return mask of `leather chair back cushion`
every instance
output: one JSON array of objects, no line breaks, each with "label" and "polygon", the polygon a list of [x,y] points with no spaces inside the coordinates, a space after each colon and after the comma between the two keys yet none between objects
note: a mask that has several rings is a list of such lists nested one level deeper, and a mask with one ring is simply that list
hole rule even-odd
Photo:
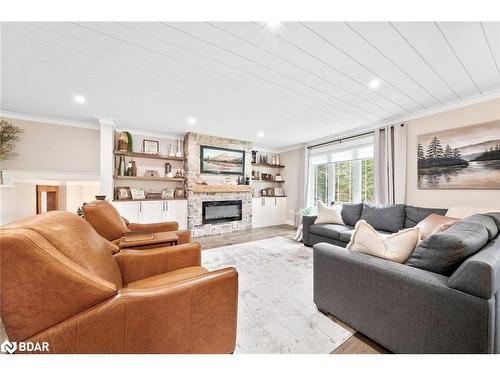
[{"label": "leather chair back cushion", "polygon": [[84,217],[100,235],[110,241],[112,241],[122,237],[125,233],[130,231],[127,226],[124,220],[114,206],[108,202],[99,200],[84,204],[83,209]]},{"label": "leather chair back cushion", "polygon": [[3,228],[20,229],[29,229],[41,235],[61,253],[72,261],[92,274],[109,282],[115,285],[116,288],[121,288],[122,284],[122,277],[118,266],[112,255],[116,247],[97,233],[88,222],[73,213],[62,211],[51,211],[46,213],[11,223]]},{"label": "leather chair back cushion", "polygon": [[0,229],[0,272],[2,276],[0,299],[1,317],[10,340],[17,341],[25,341],[34,335],[47,329],[91,306],[113,296],[117,293],[115,285],[95,276],[62,254],[43,236],[33,230],[25,229],[9,229]]}]

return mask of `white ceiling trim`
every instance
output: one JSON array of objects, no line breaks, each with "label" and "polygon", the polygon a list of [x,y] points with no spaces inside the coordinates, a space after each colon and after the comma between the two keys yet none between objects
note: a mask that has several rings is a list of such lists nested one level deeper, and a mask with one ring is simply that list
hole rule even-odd
[{"label": "white ceiling trim", "polygon": [[287,148],[279,149],[279,152],[284,152],[300,148],[306,146],[310,146],[319,143],[332,141],[340,138],[354,135],[397,123],[402,123],[432,115],[449,111],[499,98],[500,98],[500,90],[496,90],[496,91],[480,95],[475,97],[441,106],[420,111],[412,114],[391,119],[381,123],[376,123],[357,128],[349,131],[341,132],[331,136],[318,139],[307,143],[295,145]]},{"label": "white ceiling trim", "polygon": [[82,128],[95,129],[100,129],[100,125],[97,123],[76,121],[72,120],[56,118],[30,114],[15,112],[0,110],[0,116],[6,118],[44,123],[48,124],[65,126]]}]

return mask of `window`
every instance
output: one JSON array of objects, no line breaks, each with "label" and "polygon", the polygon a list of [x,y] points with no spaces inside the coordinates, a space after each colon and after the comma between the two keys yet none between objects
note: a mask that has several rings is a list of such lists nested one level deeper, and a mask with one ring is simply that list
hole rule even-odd
[{"label": "window", "polygon": [[317,199],[327,203],[336,202],[373,202],[374,198],[374,173],[373,150],[373,137],[367,137],[353,142],[327,146],[327,148],[319,149],[314,149],[310,151],[309,205],[314,205]]}]

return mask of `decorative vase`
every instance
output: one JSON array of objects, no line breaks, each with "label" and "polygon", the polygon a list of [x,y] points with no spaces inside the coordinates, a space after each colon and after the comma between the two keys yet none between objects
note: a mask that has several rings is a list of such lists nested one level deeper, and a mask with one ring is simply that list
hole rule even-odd
[{"label": "decorative vase", "polygon": [[124,176],[125,174],[125,160],[123,156],[120,156],[119,160],[118,175],[120,176]]},{"label": "decorative vase", "polygon": [[181,157],[182,157],[181,141],[180,137],[177,141],[177,151],[175,155],[175,156],[180,158]]},{"label": "decorative vase", "polygon": [[126,171],[126,175],[128,176],[132,176],[132,162],[130,161],[129,160],[128,165]]},{"label": "decorative vase", "polygon": [[131,172],[133,173],[130,175],[134,176],[137,176],[137,169],[136,162],[134,161],[132,161]]}]

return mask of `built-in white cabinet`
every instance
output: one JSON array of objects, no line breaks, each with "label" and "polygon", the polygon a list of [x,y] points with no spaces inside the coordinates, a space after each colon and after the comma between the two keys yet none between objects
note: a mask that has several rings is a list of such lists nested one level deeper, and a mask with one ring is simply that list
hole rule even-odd
[{"label": "built-in white cabinet", "polygon": [[176,221],[179,225],[179,229],[187,229],[187,200],[158,200],[156,201],[126,201],[122,202],[116,201],[112,202],[115,207],[120,213],[124,217],[131,222],[147,224],[152,223],[156,223],[168,221]]},{"label": "built-in white cabinet", "polygon": [[256,197],[252,199],[252,227],[255,228],[285,224],[286,220],[286,215],[287,197]]}]

